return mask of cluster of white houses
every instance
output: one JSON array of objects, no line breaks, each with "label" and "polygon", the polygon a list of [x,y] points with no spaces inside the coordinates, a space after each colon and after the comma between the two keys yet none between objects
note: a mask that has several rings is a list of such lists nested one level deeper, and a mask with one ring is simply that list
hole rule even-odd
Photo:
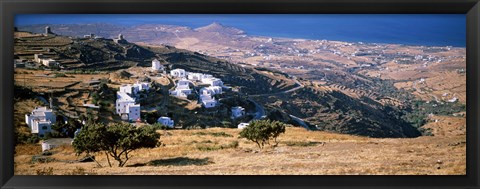
[{"label": "cluster of white houses", "polygon": [[122,119],[122,120],[135,121],[140,120],[140,104],[136,103],[136,99],[138,92],[142,91],[146,91],[149,90],[149,84],[145,82],[140,83],[138,82],[134,84],[130,84],[122,85],[117,93],[116,108],[116,113],[120,115]]},{"label": "cluster of white houses", "polygon": [[52,110],[53,109],[49,109],[46,107],[37,107],[30,113],[25,115],[25,120],[26,124],[30,127],[32,133],[38,134],[38,136],[43,137],[47,134],[51,132],[51,125],[55,123],[56,121],[56,117]]},{"label": "cluster of white houses", "polygon": [[220,79],[216,78],[209,74],[189,72],[187,72],[183,69],[175,69],[170,71],[170,75],[175,78],[179,78],[179,79],[174,90],[170,90],[170,94],[177,97],[186,97],[192,93],[190,86],[196,83],[204,85],[208,85],[206,87],[202,87],[199,91],[199,100],[205,108],[211,108],[217,106],[218,102],[212,95],[221,94],[223,89],[223,83]]}]

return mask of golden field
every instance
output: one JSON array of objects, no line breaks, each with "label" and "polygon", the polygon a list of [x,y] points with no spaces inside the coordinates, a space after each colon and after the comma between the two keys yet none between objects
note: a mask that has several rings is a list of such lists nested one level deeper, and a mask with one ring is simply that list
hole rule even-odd
[{"label": "golden field", "polygon": [[379,139],[316,131],[308,131],[302,128],[296,128],[288,127],[285,134],[280,136],[278,147],[266,146],[263,150],[259,150],[256,144],[245,139],[238,139],[239,129],[212,128],[197,130],[160,130],[162,146],[151,149],[142,149],[132,152],[132,158],[127,162],[126,167],[117,167],[116,162],[112,160],[113,166],[109,168],[105,154],[96,154],[96,160],[104,167],[99,167],[95,162],[81,163],[68,162],[79,159],[83,156],[76,156],[71,146],[63,146],[52,150],[54,162],[46,163],[31,163],[32,156],[41,153],[41,145],[20,145],[16,146],[15,163],[15,175],[36,175],[38,171],[50,170],[54,175],[75,174],[123,175],[466,175],[466,149],[465,118],[453,117],[435,117],[438,121],[429,123],[425,126],[433,129],[434,136],[426,136],[409,139]]}]

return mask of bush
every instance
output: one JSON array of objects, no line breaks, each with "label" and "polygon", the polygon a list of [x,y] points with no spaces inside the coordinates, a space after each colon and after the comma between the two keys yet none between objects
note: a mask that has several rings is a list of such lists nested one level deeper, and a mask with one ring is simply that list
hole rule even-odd
[{"label": "bush", "polygon": [[132,75],[132,74],[126,71],[121,71],[120,73],[120,77],[123,79],[129,79]]},{"label": "bush", "polygon": [[246,138],[246,139],[256,143],[261,150],[265,144],[269,144],[269,140],[273,139],[275,143],[275,147],[278,143],[276,138],[281,134],[285,132],[285,125],[281,122],[277,121],[263,120],[257,120],[252,122],[245,128],[240,132],[240,137],[238,138]]},{"label": "bush", "polygon": [[92,170],[91,172],[87,172],[84,168],[80,167],[76,167],[73,171],[72,169],[72,172],[65,174],[68,175],[97,175],[97,173],[96,172]]},{"label": "bush", "polygon": [[155,123],[151,125],[155,130],[166,130],[170,129],[170,128],[160,123]]},{"label": "bush", "polygon": [[38,169],[37,168],[36,173],[38,175],[53,175],[53,168],[51,167],[48,168]]},{"label": "bush", "polygon": [[63,73],[57,73],[53,76],[56,77],[68,77]]},{"label": "bush", "polygon": [[194,135],[201,135],[199,136],[210,135],[216,137],[233,137],[233,136],[224,132],[196,132],[198,133],[194,133]]},{"label": "bush", "polygon": [[239,146],[239,142],[237,141],[233,141],[228,144],[217,146],[219,145],[212,145],[214,146],[206,145],[198,145],[197,148],[198,150],[203,151],[214,151],[224,149],[237,148]]}]

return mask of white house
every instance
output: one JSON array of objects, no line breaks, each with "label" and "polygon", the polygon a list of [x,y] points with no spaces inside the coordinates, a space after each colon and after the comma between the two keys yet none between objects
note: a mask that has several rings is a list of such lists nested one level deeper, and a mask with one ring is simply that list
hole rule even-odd
[{"label": "white house", "polygon": [[131,121],[136,121],[140,119],[140,104],[128,104],[126,109],[126,113],[128,116],[128,120]]},{"label": "white house", "polygon": [[137,81],[136,83],[132,85],[133,84],[128,84],[120,86],[120,88],[119,92],[125,93],[129,95],[136,95],[139,91],[148,90],[149,90],[149,83],[145,82],[141,82],[141,83]]},{"label": "white house", "polygon": [[[134,85],[128,84],[124,85],[121,85],[119,91],[119,92],[124,93],[131,95],[135,94],[137,94],[135,93],[139,91],[136,91],[135,90],[133,86]],[[138,90],[138,88],[136,89]],[[117,94],[118,96],[118,93]]]},{"label": "white house", "polygon": [[223,86],[223,83],[220,79],[216,78],[203,78],[202,81],[202,83],[207,84],[211,86]]},{"label": "white house", "polygon": [[46,133],[47,133],[51,132],[51,125],[55,123],[56,119],[55,115],[52,110],[47,108],[48,107],[36,107],[30,114],[26,114],[25,117],[25,121],[30,128],[31,129],[31,133],[35,133],[39,135],[40,137],[44,137]]},{"label": "white house", "polygon": [[458,101],[458,98],[454,97],[451,99],[447,101],[449,102],[453,102],[451,103]]},{"label": "white house", "polygon": [[65,145],[71,145],[73,143],[73,139],[69,138],[53,138],[49,139],[44,141],[43,140],[41,145],[42,147],[42,152],[53,149],[54,148]]},{"label": "white house", "polygon": [[190,84],[191,82],[187,80],[183,79],[182,79],[178,81],[175,89],[170,91],[169,91],[171,96],[172,95],[178,97],[186,97],[192,93],[192,90],[190,88]]},{"label": "white house", "polygon": [[163,65],[159,63],[161,62],[156,59],[155,58],[152,62],[152,70],[157,71],[163,71],[165,69]]},{"label": "white house", "polygon": [[170,95],[172,95],[178,97],[186,97],[192,93],[192,90],[188,88],[176,88],[176,89],[169,91]]},{"label": "white house", "polygon": [[210,99],[212,100],[206,100],[202,101],[203,106],[206,108],[212,108],[216,106],[217,105],[217,101],[214,99]]},{"label": "white house", "polygon": [[238,124],[237,128],[238,126],[238,129],[242,129],[248,126],[250,124],[248,123],[242,123]]},{"label": "white house", "polygon": [[48,67],[50,67],[56,65],[57,63],[55,60],[51,59],[40,59],[42,60],[42,64]]},{"label": "white house", "polygon": [[174,126],[174,122],[171,118],[167,117],[161,117],[159,118],[158,118],[157,122],[170,128],[173,128]]},{"label": "white house", "polygon": [[133,86],[137,92],[140,91],[145,91],[149,90],[149,83],[147,82],[141,82],[141,83],[137,81],[134,85],[133,83]]},{"label": "white house", "polygon": [[34,54],[34,61],[38,63],[42,63],[42,58],[43,60],[44,56],[43,54]]},{"label": "white house", "polygon": [[212,95],[221,94],[222,92],[222,87],[216,86],[208,86],[210,87],[205,87],[200,89],[200,94],[205,94]]},{"label": "white house", "polygon": [[185,79],[182,79],[178,81],[176,87],[179,88],[189,88],[190,83],[191,83],[190,81]]},{"label": "white house", "polygon": [[174,77],[178,77],[182,78],[186,76],[186,73],[184,69],[175,69],[170,71],[170,75]]},{"label": "white house", "polygon": [[213,99],[212,96],[207,94],[200,94],[200,100],[202,103],[202,105],[206,108],[211,108],[216,106],[217,104],[217,102],[214,97]]},{"label": "white house", "polygon": [[135,99],[128,95],[127,93],[118,91],[120,92],[117,92],[116,109],[117,114],[118,114],[123,117],[121,118],[123,119],[131,121],[135,121],[140,118],[140,104],[136,104]]},{"label": "white house", "polygon": [[244,108],[240,106],[235,106],[237,107],[232,107],[231,111],[232,113],[232,118],[236,118],[241,117],[245,115],[245,108]]},{"label": "white house", "polygon": [[191,81],[201,81],[203,79],[209,78],[213,78],[213,76],[209,74],[198,73],[188,72],[187,73],[187,79]]}]

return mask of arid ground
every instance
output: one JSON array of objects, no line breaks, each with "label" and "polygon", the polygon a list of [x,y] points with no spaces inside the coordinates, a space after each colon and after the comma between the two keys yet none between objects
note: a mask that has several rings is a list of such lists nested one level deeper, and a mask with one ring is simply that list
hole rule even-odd
[{"label": "arid ground", "polygon": [[280,136],[278,147],[266,146],[262,151],[252,142],[238,138],[239,129],[231,129],[213,128],[201,130],[159,130],[163,146],[151,149],[141,149],[133,152],[131,160],[123,167],[117,167],[116,162],[112,161],[114,167],[109,167],[105,154],[97,154],[96,159],[102,167],[93,162],[84,163],[72,162],[84,156],[76,156],[71,146],[63,146],[53,150],[52,162],[46,163],[32,163],[32,156],[42,153],[40,145],[20,145],[16,146],[15,163],[15,175],[34,175],[49,172],[56,175],[73,174],[124,175],[462,175],[466,174],[466,149],[465,118],[445,117],[434,117],[427,127],[434,128],[434,136],[426,136],[410,139],[384,139],[361,137],[323,132],[288,127],[285,134]]}]

